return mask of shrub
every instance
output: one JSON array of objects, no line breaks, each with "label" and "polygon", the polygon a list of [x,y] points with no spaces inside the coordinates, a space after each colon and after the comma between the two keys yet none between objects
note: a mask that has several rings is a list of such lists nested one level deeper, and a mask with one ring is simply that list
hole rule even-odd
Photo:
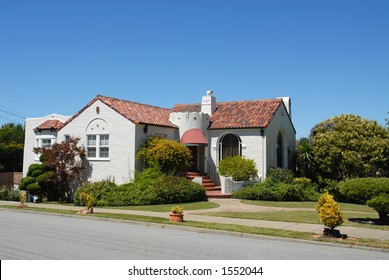
[{"label": "shrub", "polygon": [[219,162],[219,167],[218,167],[220,175],[227,177],[231,177],[235,181],[248,181],[253,179],[257,177],[258,172],[256,168],[254,160],[244,158],[240,156],[236,156],[234,157],[228,157]]},{"label": "shrub", "polygon": [[31,184],[36,182],[36,179],[34,177],[28,176],[23,178],[22,179],[20,185],[19,184],[19,189],[22,190],[27,190],[27,186]]},{"label": "shrub", "polygon": [[37,183],[32,183],[27,186],[27,190],[30,194],[34,195],[38,195],[40,194],[42,190],[41,186]]},{"label": "shrub", "polygon": [[19,199],[19,191],[10,189],[6,187],[4,187],[4,188],[0,190],[0,200],[11,201],[18,201]]},{"label": "shrub", "polygon": [[160,178],[149,190],[150,192],[155,194],[155,198],[152,204],[167,204],[189,202],[202,201],[207,200],[204,187],[197,183],[188,180],[182,177],[169,176],[165,176]]},{"label": "shrub", "polygon": [[376,196],[371,199],[367,201],[367,205],[372,208],[376,211],[378,212],[380,220],[384,221],[385,220],[387,219],[387,215],[389,214],[389,194],[384,194],[386,195],[382,195]]},{"label": "shrub", "polygon": [[[156,173],[149,169],[145,174],[138,174],[134,182],[118,186],[111,182],[95,182],[79,188],[76,192],[74,200],[74,205],[84,205],[81,195],[82,193],[93,195],[96,206],[115,206],[138,205],[166,204],[188,202],[201,201],[206,200],[205,189],[200,185],[190,181],[182,177],[168,176],[160,173],[159,177],[156,177],[158,172]],[[150,178],[154,178],[152,181]]]},{"label": "shrub", "polygon": [[164,139],[156,137],[157,138],[151,138],[146,142],[145,146],[140,149],[137,154],[137,158],[142,157],[148,166],[154,166],[157,164],[160,168],[165,174],[172,174],[179,173],[186,170],[191,166],[192,162],[192,154],[189,148],[182,144],[174,140]]},{"label": "shrub", "polygon": [[327,192],[320,197],[316,206],[316,210],[318,211],[320,217],[320,221],[326,226],[328,227],[332,230],[336,227],[340,226],[343,222],[343,215],[338,204],[333,198],[334,197]]},{"label": "shrub", "polygon": [[294,177],[294,173],[291,170],[278,168],[276,169],[270,169],[267,174],[266,177],[266,181],[270,183],[270,182],[275,184],[278,183],[291,183]]},{"label": "shrub", "polygon": [[93,194],[93,196],[95,200],[95,205],[98,206],[108,206],[108,203],[104,203],[110,195],[110,194],[114,192],[113,189],[117,187],[115,183],[107,181],[100,181],[102,182],[97,182],[85,185],[85,186],[78,188],[74,196],[74,204],[76,205],[85,206],[84,202],[81,196],[83,193],[88,194]]},{"label": "shrub", "polygon": [[375,196],[378,196],[382,194],[389,194],[389,178],[360,178],[358,179],[353,179],[347,180],[343,182],[339,185],[340,192],[344,195],[346,201],[356,203],[364,204]]}]

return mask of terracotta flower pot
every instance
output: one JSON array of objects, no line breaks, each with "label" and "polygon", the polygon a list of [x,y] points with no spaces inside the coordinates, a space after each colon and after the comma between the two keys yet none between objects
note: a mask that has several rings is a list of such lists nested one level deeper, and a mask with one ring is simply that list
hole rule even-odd
[{"label": "terracotta flower pot", "polygon": [[179,214],[171,213],[169,215],[169,220],[172,222],[183,222],[183,220],[184,214],[180,213]]}]

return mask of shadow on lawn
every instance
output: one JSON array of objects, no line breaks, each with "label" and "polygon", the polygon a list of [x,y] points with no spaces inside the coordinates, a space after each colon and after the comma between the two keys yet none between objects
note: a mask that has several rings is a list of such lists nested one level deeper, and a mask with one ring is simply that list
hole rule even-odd
[{"label": "shadow on lawn", "polygon": [[387,226],[389,225],[389,218],[385,219],[385,220],[370,218],[351,218],[347,220],[353,223],[364,224],[376,225]]}]

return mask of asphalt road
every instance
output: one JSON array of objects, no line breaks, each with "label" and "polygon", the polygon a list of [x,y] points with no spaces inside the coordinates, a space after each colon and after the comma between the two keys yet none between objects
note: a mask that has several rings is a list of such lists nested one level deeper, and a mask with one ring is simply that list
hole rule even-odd
[{"label": "asphalt road", "polygon": [[389,253],[381,251],[347,248],[330,245],[316,244],[261,238],[246,238],[216,233],[201,233],[168,228],[148,227],[143,224],[135,224],[124,222],[113,222],[79,218],[48,215],[10,211],[0,211],[0,259],[5,260],[21,259],[26,260],[32,259],[41,260],[96,260],[100,259],[109,260],[142,260],[149,259],[160,260],[179,259],[183,260],[188,259],[206,260],[210,259],[269,260],[332,260],[336,259],[347,260],[362,259],[389,260]]}]

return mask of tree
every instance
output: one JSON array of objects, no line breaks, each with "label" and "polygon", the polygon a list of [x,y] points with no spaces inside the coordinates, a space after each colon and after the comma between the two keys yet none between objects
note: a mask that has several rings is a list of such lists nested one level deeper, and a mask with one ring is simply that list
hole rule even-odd
[{"label": "tree", "polygon": [[184,145],[174,140],[164,139],[156,137],[157,138],[150,138],[145,144],[145,146],[140,149],[137,154],[137,158],[142,157],[145,161],[147,166],[153,166],[158,165],[163,172],[167,174],[172,174],[181,172],[187,170],[191,166],[192,160],[192,155],[190,149]]},{"label": "tree", "polygon": [[305,177],[312,178],[313,176],[313,172],[315,165],[313,153],[313,146],[311,142],[308,138],[301,138],[297,143],[296,147],[297,159],[297,167],[301,177]]},{"label": "tree", "polygon": [[311,134],[313,141],[313,155],[316,166],[316,172],[319,177],[329,179],[342,180],[346,178],[365,177],[375,177],[377,171],[383,172],[385,176],[389,166],[389,131],[382,127],[377,122],[363,119],[359,116],[353,115],[341,115],[327,120],[320,123],[313,128]]},{"label": "tree", "polygon": [[65,200],[69,201],[71,198],[71,186],[72,184],[76,185],[82,182],[81,174],[85,168],[82,165],[82,159],[84,159],[86,154],[84,147],[78,145],[80,139],[71,137],[68,141],[55,144],[48,148],[34,148],[34,153],[41,154],[40,158],[43,163],[54,170],[55,175],[54,180],[58,195],[60,200]]},{"label": "tree", "polygon": [[9,172],[18,172],[22,171],[23,159],[24,137],[24,127],[20,124],[7,123],[3,125],[0,129],[0,171]]}]

